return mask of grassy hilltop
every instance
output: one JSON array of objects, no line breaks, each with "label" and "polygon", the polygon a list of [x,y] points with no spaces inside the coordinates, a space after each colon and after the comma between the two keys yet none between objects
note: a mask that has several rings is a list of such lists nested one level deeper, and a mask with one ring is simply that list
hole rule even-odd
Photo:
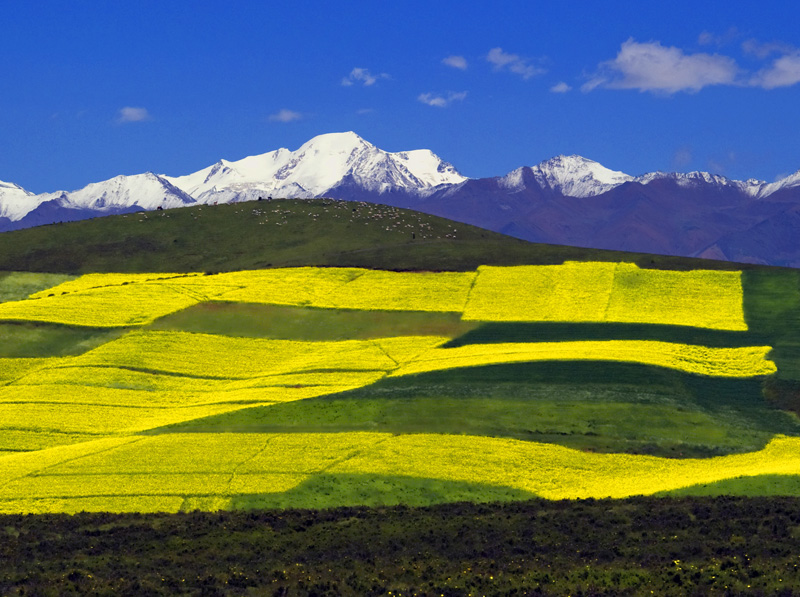
[{"label": "grassy hilltop", "polygon": [[[0,354],[0,510],[7,539],[1,552],[0,592],[177,592],[181,590],[245,593],[247,588],[337,594],[466,594],[472,591],[593,592],[683,594],[688,590],[778,591],[800,580],[787,546],[797,534],[796,501],[706,501],[678,496],[800,496],[800,271],[678,258],[537,245],[410,211],[358,203],[319,200],[262,202],[151,212],[0,234]],[[135,584],[123,579],[109,562],[122,539],[143,570]],[[214,514],[22,517],[18,514],[19,513],[245,511]],[[237,543],[258,554],[269,537],[267,560],[225,557]],[[250,513],[254,508],[339,508],[335,511]],[[547,499],[618,498],[574,503]],[[69,564],[51,559],[77,549]]]},{"label": "grassy hilltop", "polygon": [[112,272],[213,272],[297,266],[341,266],[396,270],[471,270],[481,265],[557,264],[567,260],[633,261],[643,267],[734,269],[740,267],[723,262],[535,244],[464,224],[409,210],[367,203],[320,199],[316,200],[281,200],[192,207],[114,216],[64,224],[55,224],[0,234],[0,271],[73,273]]}]

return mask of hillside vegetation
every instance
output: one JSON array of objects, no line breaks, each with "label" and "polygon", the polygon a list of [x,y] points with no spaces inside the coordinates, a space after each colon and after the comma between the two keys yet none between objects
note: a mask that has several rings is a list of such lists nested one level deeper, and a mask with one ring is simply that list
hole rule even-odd
[{"label": "hillside vegetation", "polygon": [[529,243],[493,232],[414,211],[369,203],[322,200],[277,200],[213,206],[201,206],[115,216],[38,227],[0,234],[0,270],[66,273],[119,272],[217,272],[293,266],[342,266],[392,270],[472,270],[483,265],[558,264],[566,260],[632,262],[641,266],[674,269],[741,269],[740,265],[718,262]]}]

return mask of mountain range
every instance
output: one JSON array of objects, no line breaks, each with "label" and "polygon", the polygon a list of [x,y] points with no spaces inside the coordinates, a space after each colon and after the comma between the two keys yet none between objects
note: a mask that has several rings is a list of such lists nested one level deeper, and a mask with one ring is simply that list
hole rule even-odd
[{"label": "mountain range", "polygon": [[800,267],[800,171],[773,183],[756,180],[739,181],[704,172],[678,173],[652,172],[637,177],[611,170],[582,156],[558,156],[532,167],[524,166],[500,177],[469,179],[429,150],[385,152],[351,132],[319,135],[295,150],[281,149],[235,161],[222,160],[194,173],[175,177],[150,173],[117,177],[70,192],[60,191],[36,195],[15,184],[0,181],[0,231],[133,211],[284,197],[299,198],[329,197],[406,207],[482,227],[534,242],[696,257],[794,267]]}]

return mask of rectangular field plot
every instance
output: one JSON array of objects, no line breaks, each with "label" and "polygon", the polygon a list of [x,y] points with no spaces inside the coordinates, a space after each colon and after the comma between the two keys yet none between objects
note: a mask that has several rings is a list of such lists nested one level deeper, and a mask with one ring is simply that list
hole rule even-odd
[{"label": "rectangular field plot", "polygon": [[329,295],[321,296],[314,302],[313,306],[350,309],[462,312],[471,288],[476,276],[476,272],[441,272],[437,273],[425,272],[397,272],[364,270],[361,275],[337,289]]},{"label": "rectangular field plot", "polygon": [[505,321],[603,321],[612,289],[616,264],[603,262],[568,262],[557,266],[480,267],[474,287],[467,302],[463,317],[466,320]]},{"label": "rectangular field plot", "polygon": [[601,341],[474,344],[452,348],[433,348],[394,371],[390,376],[400,376],[453,368],[505,363],[544,361],[618,361],[660,366],[708,376],[733,377],[748,377],[773,374],[776,370],[775,364],[766,358],[771,347],[717,348],[655,341],[619,340]]},{"label": "rectangular field plot", "polygon": [[464,311],[464,320],[505,321],[615,322],[666,324],[726,330],[747,330],[743,309],[743,293],[740,272],[708,271],[671,271],[640,269],[636,264],[596,262],[568,262],[557,266],[479,267],[477,279]]},{"label": "rectangular field plot", "polygon": [[634,264],[620,263],[616,269],[613,289],[606,316],[606,321],[638,323],[669,324],[727,330],[747,330],[743,308],[743,295],[741,272],[719,271],[672,271],[641,269]]}]

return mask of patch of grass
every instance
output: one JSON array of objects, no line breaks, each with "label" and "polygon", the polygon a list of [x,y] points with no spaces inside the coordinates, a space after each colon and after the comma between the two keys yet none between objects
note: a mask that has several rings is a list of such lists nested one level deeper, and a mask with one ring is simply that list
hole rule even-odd
[{"label": "patch of grass", "polygon": [[19,357],[49,357],[78,355],[119,337],[128,330],[124,329],[85,328],[42,323],[26,322],[15,323],[4,322],[0,324],[0,358]]},{"label": "patch of grass", "polygon": [[758,269],[743,272],[744,306],[745,316],[752,334],[770,338],[769,344],[774,347],[769,357],[778,365],[777,377],[784,379],[800,380],[800,271],[788,269]]},{"label": "patch of grass", "polygon": [[23,300],[33,293],[48,289],[64,282],[75,278],[75,276],[57,273],[37,273],[12,271],[10,272],[0,272],[0,302]]},{"label": "patch of grass", "polygon": [[459,313],[407,311],[349,310],[246,303],[211,302],[199,304],[161,318],[150,325],[149,329],[182,331],[233,336],[316,341],[329,341],[355,339],[363,339],[409,335],[458,336],[475,328],[478,324],[474,322],[461,322]]},{"label": "patch of grass", "polygon": [[688,487],[654,494],[655,497],[718,496],[745,496],[749,497],[764,496],[800,496],[800,475],[759,475],[753,476],[739,477],[706,484],[695,485]]},{"label": "patch of grass", "polygon": [[537,497],[533,493],[518,489],[477,483],[374,474],[319,474],[310,478],[291,490],[280,493],[248,494],[233,496],[229,509],[242,510],[273,508],[311,508],[318,509],[335,507],[344,504],[355,506],[393,506],[402,504],[408,506],[424,506],[449,502],[470,502],[477,503],[517,501]]},{"label": "patch of grass", "polygon": [[436,433],[482,435],[552,443],[588,451],[645,454],[673,457],[699,457],[760,450],[775,434],[800,435],[800,420],[772,407],[761,398],[761,381],[752,379],[711,379],[643,365],[588,362],[550,362],[465,368],[383,380],[372,385],[347,392],[278,405],[251,408],[167,427],[153,432],[319,432],[364,430],[397,433]]}]

